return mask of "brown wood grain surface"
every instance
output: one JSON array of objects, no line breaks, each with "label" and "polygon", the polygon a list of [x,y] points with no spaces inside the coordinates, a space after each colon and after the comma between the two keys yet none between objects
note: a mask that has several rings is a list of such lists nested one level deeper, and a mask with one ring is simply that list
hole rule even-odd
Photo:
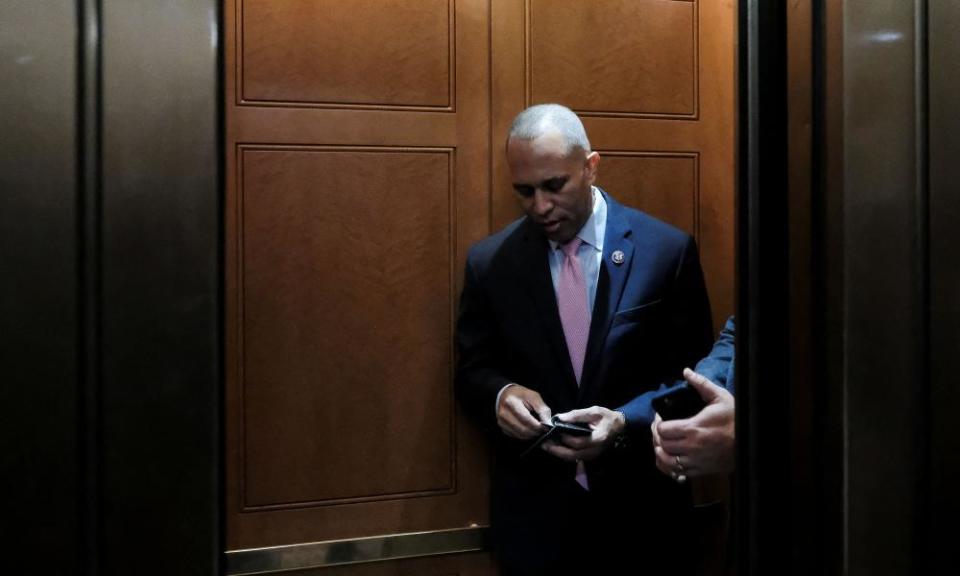
[{"label": "brown wood grain surface", "polygon": [[227,190],[226,203],[227,542],[231,549],[487,525],[486,447],[476,430],[462,421],[452,394],[454,316],[466,249],[489,232],[488,5],[476,0],[421,2],[329,2],[229,0],[226,5]]},{"label": "brown wood grain surface", "polygon": [[453,107],[454,35],[453,0],[419,0],[415,2],[400,0],[288,0],[272,2],[246,0],[240,3],[239,19],[243,34],[237,47],[240,96],[246,102],[287,104],[291,105],[370,106],[449,108]]}]

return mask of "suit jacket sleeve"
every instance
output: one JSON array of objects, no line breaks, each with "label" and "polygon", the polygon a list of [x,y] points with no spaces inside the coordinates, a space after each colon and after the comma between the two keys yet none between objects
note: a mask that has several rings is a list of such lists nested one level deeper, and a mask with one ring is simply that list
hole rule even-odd
[{"label": "suit jacket sleeve", "polygon": [[708,356],[701,360],[694,370],[718,385],[723,387],[732,392],[734,383],[731,373],[735,352],[735,321],[732,316],[727,321],[717,340]]},{"label": "suit jacket sleeve", "polygon": [[484,428],[493,429],[496,425],[496,398],[500,390],[511,382],[498,371],[496,363],[498,342],[495,341],[493,319],[482,283],[475,254],[472,250],[467,261],[463,291],[461,295],[456,332],[456,340],[458,355],[455,383],[457,396],[464,409]]},{"label": "suit jacket sleeve", "polygon": [[[670,305],[670,321],[663,337],[668,344],[669,363],[674,367],[678,378],[682,373],[682,368],[692,366],[707,353],[713,341],[712,323],[709,302],[695,241],[690,237],[687,242],[675,274],[673,291],[668,300]],[[669,386],[665,383],[658,389],[645,392],[617,409],[625,415],[628,433],[646,432],[656,415],[650,403],[653,397]]]}]

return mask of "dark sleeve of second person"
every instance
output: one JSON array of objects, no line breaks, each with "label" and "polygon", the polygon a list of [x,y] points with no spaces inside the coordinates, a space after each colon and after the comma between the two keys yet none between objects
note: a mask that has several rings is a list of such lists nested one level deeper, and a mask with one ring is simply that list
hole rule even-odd
[{"label": "dark sleeve of second person", "polygon": [[735,318],[730,316],[708,356],[698,362],[694,370],[716,384],[725,388],[732,393],[734,392],[734,381],[732,375],[732,369],[735,353]]}]

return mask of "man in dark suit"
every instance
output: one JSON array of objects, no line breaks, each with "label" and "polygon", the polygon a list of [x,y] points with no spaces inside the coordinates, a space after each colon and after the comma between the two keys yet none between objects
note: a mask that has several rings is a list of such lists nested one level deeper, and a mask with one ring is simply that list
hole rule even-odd
[{"label": "man in dark suit", "polygon": [[[695,243],[689,235],[647,215],[621,205],[594,184],[600,163],[576,114],[559,105],[539,105],[525,110],[513,121],[506,149],[512,181],[525,216],[473,247],[469,253],[457,329],[457,392],[463,407],[491,432],[494,457],[491,506],[494,550],[503,574],[597,574],[616,569],[663,571],[682,575],[693,564],[695,553],[684,546],[683,531],[689,516],[689,489],[656,472],[648,431],[654,416],[648,402],[662,382],[675,381],[682,369],[704,356],[712,341],[709,307]],[[527,453],[554,414],[564,421],[586,423],[592,431],[586,436],[560,435]]]}]

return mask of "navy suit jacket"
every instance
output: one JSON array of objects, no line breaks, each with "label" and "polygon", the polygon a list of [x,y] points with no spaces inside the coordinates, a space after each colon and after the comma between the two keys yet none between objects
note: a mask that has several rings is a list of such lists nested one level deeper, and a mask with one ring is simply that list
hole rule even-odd
[{"label": "navy suit jacket", "polygon": [[[468,255],[456,335],[459,357],[456,376],[457,395],[463,407],[491,433],[494,456],[493,499],[494,526],[520,514],[535,516],[556,503],[547,502],[553,485],[572,481],[575,466],[538,450],[521,459],[520,455],[530,442],[507,438],[496,426],[495,404],[498,392],[511,381],[537,391],[554,413],[595,405],[624,410],[633,440],[628,448],[608,451],[586,465],[593,498],[608,496],[621,508],[632,500],[641,503],[677,501],[673,498],[648,497],[654,485],[681,498],[688,488],[675,484],[655,470],[649,436],[648,408],[642,407],[662,383],[677,380],[684,366],[691,366],[708,352],[713,341],[709,305],[695,242],[689,235],[642,212],[622,206],[604,193],[608,208],[604,247],[581,384],[576,382],[562,329],[548,263],[549,244],[541,229],[524,217],[472,247]],[[623,261],[615,264],[611,254],[622,251]]]}]

